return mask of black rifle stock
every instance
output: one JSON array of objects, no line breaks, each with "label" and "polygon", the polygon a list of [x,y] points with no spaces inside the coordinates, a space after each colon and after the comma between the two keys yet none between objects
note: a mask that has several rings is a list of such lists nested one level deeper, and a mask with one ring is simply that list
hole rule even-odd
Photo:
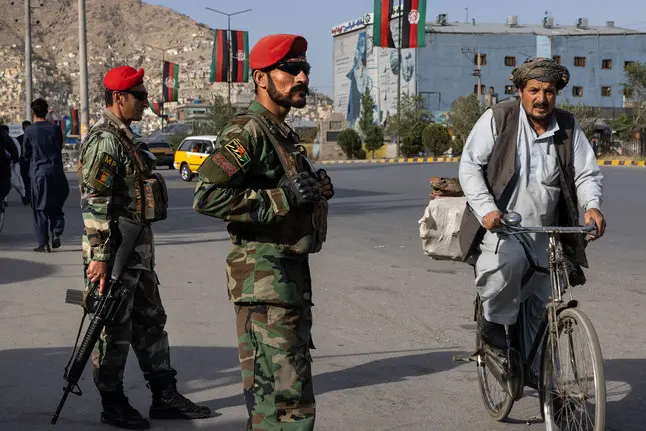
[{"label": "black rifle stock", "polygon": [[[91,355],[94,346],[98,340],[105,325],[111,323],[120,313],[121,309],[125,304],[126,292],[121,283],[123,272],[130,256],[137,244],[138,240],[145,225],[133,220],[120,217],[118,221],[118,234],[121,238],[117,238],[118,247],[115,254],[110,277],[106,284],[106,288],[104,294],[100,296],[96,304],[94,315],[89,324],[84,337],[68,371],[63,375],[68,384],[64,387],[64,392],[57,409],[51,421],[52,425],[56,423],[62,409],[69,394],[82,395],[78,382]],[[66,296],[66,302],[81,304],[82,291],[68,290]]]}]

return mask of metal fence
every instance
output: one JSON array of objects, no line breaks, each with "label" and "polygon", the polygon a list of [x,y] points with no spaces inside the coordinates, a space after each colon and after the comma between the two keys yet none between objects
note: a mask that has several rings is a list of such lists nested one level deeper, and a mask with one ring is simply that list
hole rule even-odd
[{"label": "metal fence", "polygon": [[639,140],[635,141],[620,141],[612,139],[602,139],[597,150],[598,156],[606,156],[604,157],[613,156],[636,157],[646,157],[646,129],[641,131]]}]

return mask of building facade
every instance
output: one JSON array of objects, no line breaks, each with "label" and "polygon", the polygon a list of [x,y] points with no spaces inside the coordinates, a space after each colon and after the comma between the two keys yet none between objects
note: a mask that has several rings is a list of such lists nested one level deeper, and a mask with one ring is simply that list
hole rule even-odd
[{"label": "building facade", "polygon": [[[490,24],[449,22],[446,15],[439,15],[435,23],[426,23],[426,47],[415,50],[402,49],[401,69],[397,64],[397,50],[372,46],[372,14],[333,28],[334,48],[334,111],[345,114],[351,124],[356,118],[357,95],[368,89],[376,102],[376,117],[381,123],[396,112],[397,73],[402,84],[401,92],[421,95],[438,120],[444,116],[456,98],[478,92],[478,72],[480,76],[480,93],[484,104],[514,96],[517,92],[509,78],[511,71],[528,57],[539,56],[554,58],[569,69],[571,76],[570,84],[559,94],[558,101],[604,108],[607,117],[618,116],[627,106],[622,91],[625,80],[625,66],[631,62],[646,62],[646,33],[615,27],[611,20],[601,26],[589,25],[586,18],[581,18],[572,26],[555,25],[552,16],[543,17],[542,24],[534,25],[519,24],[516,16],[507,17],[507,24]],[[397,40],[398,20],[396,10],[391,25],[393,36]],[[480,55],[480,71],[476,72]],[[363,80],[355,78],[365,76]]]}]

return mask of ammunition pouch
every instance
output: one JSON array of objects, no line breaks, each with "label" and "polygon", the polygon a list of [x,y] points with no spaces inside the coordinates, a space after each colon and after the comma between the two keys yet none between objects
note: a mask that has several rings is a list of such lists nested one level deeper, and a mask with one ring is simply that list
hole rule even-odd
[{"label": "ammunition pouch", "polygon": [[140,206],[143,208],[143,214],[140,215],[142,220],[146,222],[152,222],[167,219],[168,200],[167,187],[164,179],[159,173],[153,173],[148,179],[144,179],[141,186],[142,192],[143,205]]}]

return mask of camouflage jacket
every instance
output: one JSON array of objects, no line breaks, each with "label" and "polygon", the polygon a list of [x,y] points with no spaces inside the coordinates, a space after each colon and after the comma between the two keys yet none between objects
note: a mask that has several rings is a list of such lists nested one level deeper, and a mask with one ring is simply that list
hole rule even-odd
[{"label": "camouflage jacket", "polygon": [[[82,239],[83,260],[86,265],[92,261],[110,261],[114,253],[113,234],[119,216],[140,220],[136,212],[135,161],[113,133],[102,131],[97,132],[98,126],[107,125],[120,129],[128,139],[127,145],[132,145],[141,155],[142,167],[144,172],[150,173],[154,167],[154,157],[141,147],[137,135],[107,109],[101,120],[94,125],[82,147],[79,159],[79,185],[81,196],[81,208],[84,225],[84,233]],[[141,236],[138,244],[127,266],[134,269],[152,270],[154,266],[154,248],[152,231],[149,224]]]},{"label": "camouflage jacket", "polygon": [[[243,117],[234,117],[223,129],[218,138],[217,150],[209,156],[198,170],[200,178],[195,191],[193,207],[199,213],[225,220],[234,245],[227,259],[227,276],[229,299],[235,302],[257,302],[301,306],[311,304],[311,286],[307,254],[287,253],[281,237],[290,226],[297,228],[291,216],[303,209],[291,209],[283,190],[278,185],[285,172],[272,143],[255,118]],[[290,151],[295,151],[298,137],[285,123],[281,122],[258,102],[253,102],[247,110],[271,118],[275,138]]]}]

